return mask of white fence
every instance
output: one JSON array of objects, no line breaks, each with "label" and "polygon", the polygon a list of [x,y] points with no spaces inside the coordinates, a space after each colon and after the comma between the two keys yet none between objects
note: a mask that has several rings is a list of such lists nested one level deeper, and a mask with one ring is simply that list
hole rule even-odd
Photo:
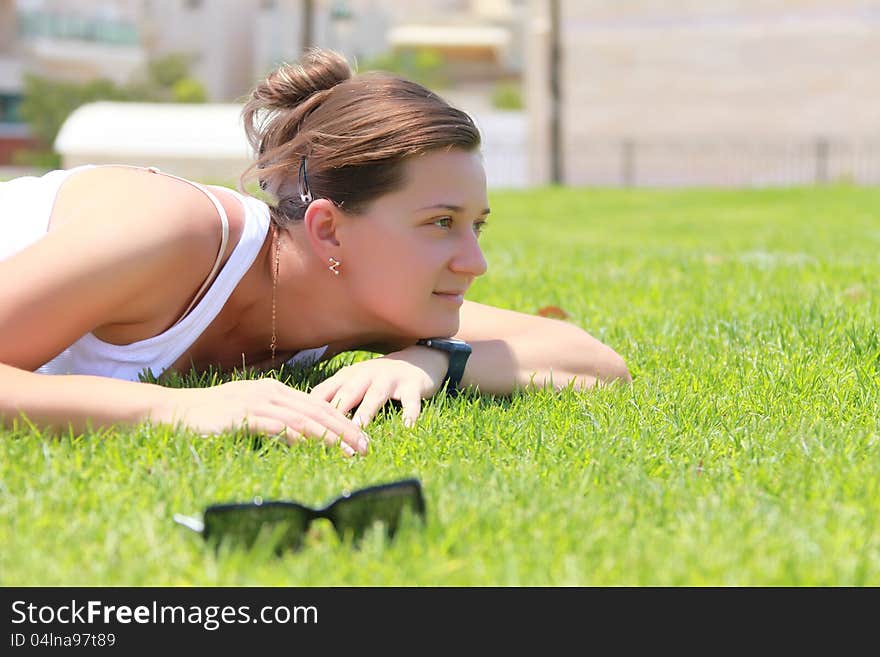
[{"label": "white fence", "polygon": [[822,184],[840,182],[871,185],[880,184],[880,137],[862,140],[821,137],[810,139],[752,138],[608,139],[582,139],[569,147],[564,164],[564,177],[567,184],[578,185],[624,187],[680,187],[689,186],[760,187]]},{"label": "white fence", "polygon": [[501,188],[520,188],[529,186],[527,131],[527,117],[525,112],[513,111],[486,111],[470,114],[481,131],[482,141],[482,149],[487,178],[487,184],[490,189]]}]

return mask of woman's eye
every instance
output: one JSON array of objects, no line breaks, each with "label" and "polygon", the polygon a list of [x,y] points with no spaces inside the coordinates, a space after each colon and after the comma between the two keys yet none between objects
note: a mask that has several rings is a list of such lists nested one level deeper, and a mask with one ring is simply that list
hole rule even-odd
[{"label": "woman's eye", "polygon": [[[480,235],[488,223],[488,221],[484,220],[480,220],[473,223],[473,227],[476,234]],[[451,217],[443,217],[433,221],[434,225],[441,225],[441,227],[446,227],[449,225],[443,226],[441,222],[449,222],[450,225],[453,220]]]}]

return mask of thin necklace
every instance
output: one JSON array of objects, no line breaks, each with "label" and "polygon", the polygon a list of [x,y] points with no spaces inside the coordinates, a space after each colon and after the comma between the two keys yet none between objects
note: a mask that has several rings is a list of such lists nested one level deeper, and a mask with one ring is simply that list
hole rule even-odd
[{"label": "thin necklace", "polygon": [[271,326],[272,330],[270,346],[272,364],[274,367],[276,354],[276,295],[277,281],[279,269],[280,251],[277,227],[274,227],[273,233],[275,256],[272,296],[272,305]]}]

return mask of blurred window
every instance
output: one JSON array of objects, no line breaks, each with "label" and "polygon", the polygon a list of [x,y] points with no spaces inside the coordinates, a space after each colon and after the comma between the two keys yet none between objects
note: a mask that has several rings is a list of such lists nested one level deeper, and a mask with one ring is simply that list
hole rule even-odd
[{"label": "blurred window", "polygon": [[0,123],[20,123],[22,120],[19,111],[22,98],[18,95],[0,93]]},{"label": "blurred window", "polygon": [[18,13],[18,28],[20,37],[25,40],[38,38],[63,39],[126,45],[134,45],[139,42],[137,25],[120,20],[49,11],[34,10]]}]

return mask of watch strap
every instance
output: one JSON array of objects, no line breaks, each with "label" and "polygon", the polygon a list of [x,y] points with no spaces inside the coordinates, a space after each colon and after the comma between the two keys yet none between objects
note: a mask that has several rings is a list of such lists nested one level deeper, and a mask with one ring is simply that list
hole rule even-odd
[{"label": "watch strap", "polygon": [[462,348],[455,345],[451,345],[448,339],[425,338],[418,340],[416,344],[444,351],[446,351],[449,357],[449,363],[447,371],[441,384],[441,389],[445,384],[447,395],[454,396],[460,391],[460,384],[470,353],[470,347],[467,343],[463,343],[466,347]]}]

